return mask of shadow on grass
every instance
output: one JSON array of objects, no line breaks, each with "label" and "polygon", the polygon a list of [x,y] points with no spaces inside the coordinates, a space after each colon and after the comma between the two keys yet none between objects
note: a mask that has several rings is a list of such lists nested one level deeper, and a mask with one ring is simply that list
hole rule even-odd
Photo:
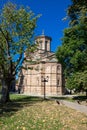
[{"label": "shadow on grass", "polygon": [[87,96],[75,96],[77,97],[73,97],[73,100],[86,101],[87,100]]},{"label": "shadow on grass", "polygon": [[34,97],[19,95],[14,94],[12,95],[11,96],[11,102],[5,103],[7,104],[1,104],[0,102],[0,116],[4,117],[11,116],[14,114],[16,113],[14,112],[20,111],[18,110],[25,108],[23,107],[28,107],[32,106],[37,103],[40,102],[44,101],[43,100],[43,99],[38,97]]},{"label": "shadow on grass", "polygon": [[69,100],[71,98],[67,97],[61,97],[63,96],[59,97],[52,97],[53,99],[64,100]]},{"label": "shadow on grass", "polygon": [[78,96],[78,95],[74,97],[61,97],[63,96],[59,97],[54,98],[56,97],[52,97],[52,98],[60,100],[69,100],[73,101],[73,102],[78,100],[81,101],[87,101],[87,96]]}]

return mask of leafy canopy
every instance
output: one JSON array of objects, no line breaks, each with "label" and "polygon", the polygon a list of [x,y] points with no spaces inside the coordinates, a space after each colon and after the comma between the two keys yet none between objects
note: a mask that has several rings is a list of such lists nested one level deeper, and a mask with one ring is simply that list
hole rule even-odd
[{"label": "leafy canopy", "polygon": [[8,77],[13,77],[17,74],[21,67],[22,63],[24,59],[23,58],[24,51],[28,48],[30,48],[32,47],[34,32],[34,28],[35,30],[37,20],[39,16],[35,16],[33,12],[29,9],[31,8],[25,8],[23,7],[17,8],[16,5],[15,5],[11,3],[7,3],[3,8],[1,13],[0,14],[0,72],[4,78],[10,76]]},{"label": "leafy canopy", "polygon": [[80,88],[80,86],[83,86],[83,88],[87,87],[87,72],[86,74],[87,66],[87,4],[86,0],[80,1],[82,0],[72,0],[72,5],[68,8],[67,13],[67,14],[70,19],[70,26],[68,28],[64,29],[64,35],[62,39],[62,46],[59,46],[56,52],[56,55],[59,62],[62,63],[63,67],[63,71],[66,79],[66,86],[70,88],[70,87],[77,88],[75,87]]}]

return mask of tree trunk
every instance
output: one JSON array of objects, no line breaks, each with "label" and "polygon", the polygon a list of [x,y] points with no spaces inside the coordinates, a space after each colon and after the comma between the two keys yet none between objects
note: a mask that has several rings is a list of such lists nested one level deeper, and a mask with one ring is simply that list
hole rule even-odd
[{"label": "tree trunk", "polygon": [[9,84],[6,83],[4,79],[2,82],[2,87],[1,100],[2,103],[5,103],[10,101],[9,90]]}]

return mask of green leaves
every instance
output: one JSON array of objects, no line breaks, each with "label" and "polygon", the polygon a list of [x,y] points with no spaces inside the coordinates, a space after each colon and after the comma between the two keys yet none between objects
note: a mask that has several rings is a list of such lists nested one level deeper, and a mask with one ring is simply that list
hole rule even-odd
[{"label": "green leaves", "polygon": [[[80,85],[81,87],[81,83],[84,88],[85,86],[85,78],[87,74],[86,72],[84,75],[83,71],[84,73],[87,69],[87,4],[85,0],[84,1],[78,0],[76,1],[72,0],[72,5],[68,8],[67,12],[69,17],[70,17],[70,23],[71,23],[69,28],[64,29],[64,37],[62,39],[62,46],[58,47],[56,54],[57,57],[59,62],[62,63],[63,69],[64,74],[67,79],[66,86],[72,88],[79,88]],[[82,76],[83,74],[83,78],[81,78],[80,73]],[[78,74],[79,72],[80,74]]]},{"label": "green leaves", "polygon": [[72,75],[71,76],[67,78],[66,83],[66,88],[68,86],[69,89],[73,89],[81,91],[79,90],[87,90],[87,70],[86,70],[82,72],[77,72]]},{"label": "green leaves", "polygon": [[[68,16],[70,19],[70,25],[73,26],[74,26],[79,23],[78,17],[79,19],[80,16],[82,11],[83,13],[86,12],[87,11],[87,1],[85,0],[81,1],[83,0],[71,0],[72,2],[72,4],[68,7],[67,12]],[[86,11],[85,11],[85,10],[86,10]]]},{"label": "green leaves", "polygon": [[[33,12],[29,8],[19,7],[21,8],[16,7],[16,5],[10,2],[8,2],[4,7],[0,15],[0,68],[2,68],[3,74],[8,73],[14,74],[16,75],[19,69],[22,65],[21,66],[23,59],[23,54],[26,48],[29,50],[28,48],[32,48],[31,47],[34,37],[34,28],[35,30],[37,20],[39,16],[35,16]],[[13,63],[15,67],[11,67],[13,66]],[[3,69],[4,67],[4,71]],[[11,58],[8,58],[9,57]],[[13,68],[15,69],[12,69]]]}]

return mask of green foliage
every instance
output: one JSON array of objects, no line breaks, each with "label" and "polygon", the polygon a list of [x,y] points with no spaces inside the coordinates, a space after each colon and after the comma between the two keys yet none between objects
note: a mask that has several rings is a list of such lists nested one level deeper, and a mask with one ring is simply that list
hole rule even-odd
[{"label": "green foliage", "polygon": [[25,51],[29,51],[29,49],[31,53],[32,49],[33,48],[34,48],[33,42],[34,36],[34,28],[35,30],[37,20],[39,16],[35,16],[33,12],[28,8],[24,8],[24,7],[17,8],[16,5],[15,5],[11,3],[7,3],[3,8],[1,12],[0,13],[0,75],[1,73],[0,78],[1,79],[3,80],[2,85],[2,94],[1,101],[4,102],[4,103],[9,101],[9,92],[11,84],[12,81],[15,80],[16,76],[20,70],[22,66],[25,59],[24,56]]},{"label": "green foliage", "polygon": [[67,15],[69,16],[70,20],[70,25],[73,26],[77,24],[78,24],[79,20],[78,19],[80,16],[81,10],[86,9],[87,9],[87,1],[85,0],[71,0],[72,3],[73,4],[69,6],[67,10]]},{"label": "green foliage", "polygon": [[70,27],[65,29],[64,30],[64,37],[62,39],[62,46],[58,47],[58,49],[56,53],[57,58],[60,63],[62,63],[64,73],[65,77],[67,80],[66,85],[67,87],[72,89],[75,88],[80,88],[80,89],[84,87],[84,88],[87,87],[86,83],[87,73],[86,74],[87,66],[87,2],[84,0],[85,1],[77,0],[72,0],[72,5],[68,8],[67,13],[70,19]]},{"label": "green foliage", "polygon": [[74,89],[78,91],[79,89],[79,91],[82,90],[87,90],[87,70],[83,72],[77,72],[75,73],[71,76],[67,78],[66,83],[66,88],[68,86],[69,89],[73,90]]},{"label": "green foliage", "polygon": [[[30,50],[27,48],[32,48],[31,45],[33,44],[34,28],[35,30],[37,20],[39,16],[35,16],[33,12],[28,8],[24,8],[24,7],[17,8],[16,5],[15,5],[11,3],[7,3],[4,7],[1,13],[0,14],[0,66],[2,74],[4,77],[4,78],[9,76],[12,77],[16,75],[20,69],[23,61],[23,55],[25,51],[25,49]],[[34,49],[34,46],[33,47]]]}]

